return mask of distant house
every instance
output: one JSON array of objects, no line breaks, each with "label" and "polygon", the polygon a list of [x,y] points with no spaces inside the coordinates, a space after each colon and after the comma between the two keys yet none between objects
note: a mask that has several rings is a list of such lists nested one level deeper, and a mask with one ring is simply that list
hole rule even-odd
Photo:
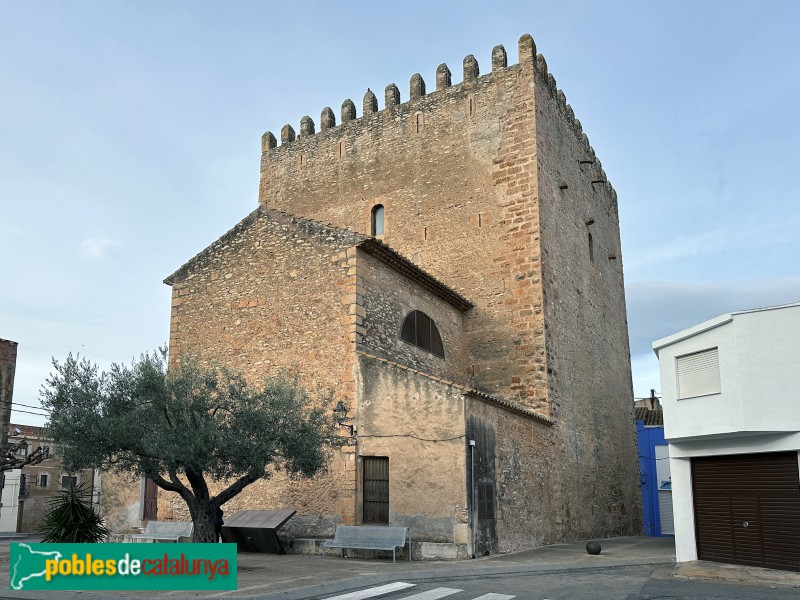
[{"label": "distant house", "polygon": [[660,363],[665,432],[669,445],[677,557],[678,562],[699,559],[800,571],[800,409],[800,302],[787,305],[728,313],[657,341],[652,344]]},{"label": "distant house", "polygon": [[646,536],[670,536],[674,534],[671,481],[668,446],[664,436],[663,413],[659,399],[655,395],[655,391],[651,389],[651,397],[636,400],[634,408],[637,427],[643,514],[643,531]]},{"label": "distant house", "polygon": [[88,469],[75,473],[65,471],[58,458],[58,449],[47,440],[44,428],[19,424],[9,424],[8,429],[9,444],[21,443],[17,453],[21,456],[34,451],[37,447],[46,445],[50,446],[50,457],[37,464],[5,472],[5,484],[2,491],[2,505],[0,509],[0,532],[33,532],[37,530],[48,507],[49,500],[58,495],[60,490],[71,484],[78,485],[85,484],[92,493],[92,503],[97,507],[99,500],[99,479],[93,470]]}]

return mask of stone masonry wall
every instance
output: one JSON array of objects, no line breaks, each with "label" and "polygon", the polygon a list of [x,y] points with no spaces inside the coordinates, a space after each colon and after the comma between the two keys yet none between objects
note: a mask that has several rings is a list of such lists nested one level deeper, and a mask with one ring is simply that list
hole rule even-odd
[{"label": "stone masonry wall", "polygon": [[[625,506],[626,514],[620,515],[620,503],[600,505],[598,498],[608,495],[606,489],[615,487],[624,488],[627,483],[600,461],[590,440],[585,439],[583,431],[568,435],[556,427],[549,427],[532,419],[472,398],[467,399],[467,435],[476,441],[476,483],[491,483],[495,490],[495,522],[476,521],[477,550],[480,555],[485,551],[502,553],[569,540],[636,534],[633,528],[635,504],[630,498]],[[605,481],[596,479],[596,473],[603,473]]]},{"label": "stone masonry wall", "polygon": [[[264,214],[259,209],[170,278],[173,291],[170,350],[170,361],[178,360],[181,352],[192,352],[205,361],[221,363],[244,374],[252,382],[284,370],[300,373],[300,383],[310,390],[336,388],[335,400],[354,405],[353,367],[355,343],[355,256],[346,253],[353,240],[345,234],[311,223],[297,223],[278,213]],[[328,469],[309,481],[290,481],[281,472],[251,485],[225,506],[226,515],[244,508],[294,508],[299,512],[285,527],[286,534],[321,535],[332,533],[333,524],[354,521],[355,461],[352,448],[346,447],[342,453],[333,451]],[[159,509],[177,514],[186,511],[182,501],[160,491]]]},{"label": "stone masonry wall", "polygon": [[[516,489],[534,489],[545,481],[539,494],[502,497],[504,520],[496,525],[505,550],[521,542],[515,535],[553,541],[607,532],[637,532],[639,516],[634,423],[629,404],[632,396],[616,197],[581,127],[529,37],[522,36],[519,65],[505,67],[504,53],[495,48],[492,73],[478,77],[474,57],[464,59],[464,83],[451,87],[447,68],[437,70],[437,91],[424,95],[419,76],[412,77],[410,101],[400,105],[390,85],[384,110],[379,111],[370,93],[365,96],[363,117],[356,120],[353,106],[343,105],[343,124],[313,134],[307,118],[297,141],[285,127],[281,147],[265,134],[259,202],[368,232],[371,207],[382,203],[387,215],[383,240],[477,304],[463,317],[470,351],[467,363],[468,385],[559,418],[556,427],[520,440],[531,464],[515,479]],[[493,426],[498,440],[504,430],[521,436],[518,416],[503,415]],[[542,509],[541,517],[524,522],[511,514],[530,515]],[[323,111],[323,124],[331,124],[330,113]]]},{"label": "stone masonry wall", "polygon": [[449,69],[443,64],[437,71],[436,91],[425,94],[421,76],[412,76],[410,101],[400,104],[396,86],[387,86],[385,108],[379,111],[371,91],[365,96],[363,117],[356,119],[352,102],[343,104],[343,123],[331,128],[332,112],[323,110],[322,131],[315,133],[310,119],[304,118],[299,139],[287,125],[282,132],[282,145],[275,147],[273,134],[265,133],[262,156],[260,204],[368,233],[372,206],[385,206],[385,242],[476,304],[463,321],[471,346],[466,372],[473,386],[547,412],[547,384],[538,243],[538,215],[536,201],[536,148],[534,136],[533,78],[535,70],[535,49],[529,35],[520,40],[520,64],[507,67],[503,48],[494,49],[492,72],[479,77],[477,61],[472,56],[465,58],[463,83],[451,86]]},{"label": "stone masonry wall", "polygon": [[10,422],[11,408],[13,399],[14,380],[17,356],[17,342],[3,339],[0,339],[0,425],[1,429],[0,438],[0,447],[4,447],[8,439],[8,425]]},{"label": "stone masonry wall", "polygon": [[564,536],[575,538],[591,535],[637,534],[640,530],[640,499],[635,420],[633,414],[630,358],[616,195],[563,95],[543,63],[535,80],[537,158],[545,316],[548,378],[552,412],[558,421],[553,432],[566,469],[550,478],[554,483],[551,492],[558,513],[571,515],[561,523]]},{"label": "stone masonry wall", "polygon": [[[466,381],[467,346],[464,339],[462,312],[363,251],[359,250],[357,258],[357,284],[362,292],[365,315],[363,319],[363,333],[359,338],[358,349],[388,359],[442,378],[462,383]],[[442,358],[400,339],[400,330],[405,317],[411,310],[420,310],[433,319],[442,338],[446,357]]]}]

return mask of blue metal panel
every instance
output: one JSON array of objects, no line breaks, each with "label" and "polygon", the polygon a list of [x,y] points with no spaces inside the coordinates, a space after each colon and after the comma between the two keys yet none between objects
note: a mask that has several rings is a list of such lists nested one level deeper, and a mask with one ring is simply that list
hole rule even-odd
[{"label": "blue metal panel", "polygon": [[664,435],[664,427],[655,427],[645,428],[642,420],[637,420],[638,449],[640,469],[644,535],[651,536],[662,536],[658,499],[658,484],[656,466],[655,445],[667,445]]}]

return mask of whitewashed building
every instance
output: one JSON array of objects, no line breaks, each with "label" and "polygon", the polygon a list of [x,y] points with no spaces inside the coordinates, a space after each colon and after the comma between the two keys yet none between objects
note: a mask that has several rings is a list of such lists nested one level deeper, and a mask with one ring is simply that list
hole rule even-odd
[{"label": "whitewashed building", "polygon": [[659,360],[665,433],[669,446],[677,558],[679,562],[699,559],[800,571],[800,303],[728,313],[652,343]]}]

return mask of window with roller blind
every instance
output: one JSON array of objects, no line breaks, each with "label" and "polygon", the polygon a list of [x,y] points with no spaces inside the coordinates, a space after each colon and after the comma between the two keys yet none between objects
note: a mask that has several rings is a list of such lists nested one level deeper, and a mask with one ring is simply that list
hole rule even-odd
[{"label": "window with roller blind", "polygon": [[678,395],[678,399],[689,398],[721,393],[719,358],[718,347],[676,357],[676,364]]}]

